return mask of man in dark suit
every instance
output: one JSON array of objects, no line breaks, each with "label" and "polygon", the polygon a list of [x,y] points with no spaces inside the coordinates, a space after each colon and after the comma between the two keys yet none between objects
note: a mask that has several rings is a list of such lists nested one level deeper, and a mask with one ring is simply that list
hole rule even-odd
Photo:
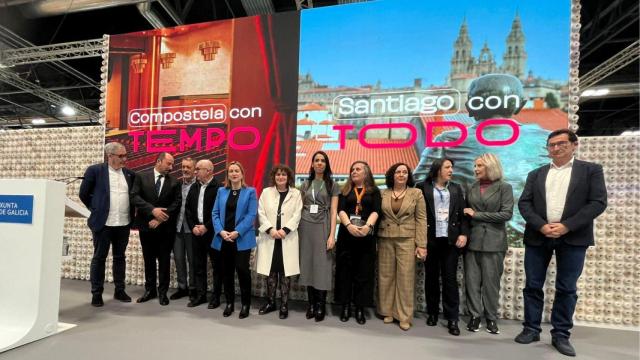
[{"label": "man in dark suit", "polygon": [[113,263],[112,268],[115,287],[114,298],[123,302],[130,302],[131,298],[125,293],[125,271],[126,267],[125,252],[129,238],[131,221],[133,217],[133,208],[129,201],[129,192],[133,185],[135,175],[131,170],[124,168],[127,153],[124,145],[114,142],[105,145],[106,163],[92,165],[86,169],[79,193],[80,199],[91,212],[88,223],[93,235],[94,254],[90,266],[90,275],[92,298],[91,305],[99,308],[104,305],[102,297],[105,274],[105,264],[110,245],[112,246]]},{"label": "man in dark suit", "polygon": [[[136,177],[131,195],[131,202],[136,208],[135,224],[139,231],[145,267],[145,293],[136,301],[140,304],[158,296],[160,305],[169,305],[167,294],[170,278],[170,256],[174,241],[176,228],[176,221],[181,205],[181,183],[170,174],[175,159],[170,154],[163,152],[158,156],[153,170],[139,175]],[[158,263],[158,285],[156,293],[156,259]]]},{"label": "man in dark suit", "polygon": [[556,291],[551,316],[552,334],[552,345],[561,353],[568,356],[575,356],[575,351],[569,340],[573,316],[577,300],[576,283],[582,271],[587,248],[594,245],[593,220],[607,208],[607,194],[602,166],[597,164],[574,159],[573,154],[578,145],[578,137],[569,129],[560,129],[551,133],[547,140],[547,149],[552,163],[531,171],[528,175],[525,187],[518,204],[520,211],[526,222],[524,237],[526,285],[523,291],[525,312],[524,330],[514,339],[519,343],[526,344],[540,340],[541,322],[544,300],[543,287],[549,262],[555,252],[557,268],[556,277]]},{"label": "man in dark suit", "polygon": [[[195,169],[197,181],[191,188],[188,194],[185,207],[185,219],[191,231],[193,238],[193,246],[196,294],[190,300],[187,307],[194,307],[206,302],[207,280],[207,258],[209,256],[212,267],[220,261],[214,261],[211,245],[214,233],[212,218],[212,211],[215,201],[219,185],[213,176],[213,163],[208,160],[201,160],[197,162]],[[222,283],[219,269],[214,269],[213,276],[213,296],[207,308],[213,309],[219,307]]]},{"label": "man in dark suit", "polygon": [[457,283],[457,266],[461,249],[465,247],[469,233],[469,221],[463,212],[466,204],[463,191],[460,185],[452,181],[454,161],[447,158],[433,160],[428,176],[424,182],[416,184],[416,188],[421,189],[426,202],[427,218],[427,256],[425,262],[425,287],[428,319],[427,326],[437,326],[440,298],[440,278],[442,278],[442,300],[443,314],[447,321],[448,332],[452,335],[459,336],[460,332],[458,324],[459,318],[459,293]]}]

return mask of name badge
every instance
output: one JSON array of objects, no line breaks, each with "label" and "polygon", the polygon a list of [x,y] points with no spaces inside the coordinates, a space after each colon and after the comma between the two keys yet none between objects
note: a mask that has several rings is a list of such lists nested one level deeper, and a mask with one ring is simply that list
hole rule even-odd
[{"label": "name badge", "polygon": [[364,226],[366,221],[362,220],[361,216],[357,215],[350,215],[350,223],[356,226]]},{"label": "name badge", "polygon": [[448,221],[448,209],[438,209],[436,213],[436,217],[437,221]]},{"label": "name badge", "polygon": [[313,214],[317,214],[319,211],[319,205],[315,204],[311,204],[310,207],[310,213]]}]

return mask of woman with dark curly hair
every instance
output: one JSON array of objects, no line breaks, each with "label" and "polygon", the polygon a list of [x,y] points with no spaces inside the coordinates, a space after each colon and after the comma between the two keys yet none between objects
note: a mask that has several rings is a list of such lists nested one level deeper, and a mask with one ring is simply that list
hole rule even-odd
[{"label": "woman with dark curly hair", "polygon": [[406,331],[411,327],[414,308],[415,268],[416,258],[422,262],[426,257],[427,252],[426,248],[427,238],[426,204],[421,189],[413,188],[414,182],[411,171],[405,163],[396,163],[389,168],[385,174],[387,190],[382,191],[381,218],[378,229],[378,313],[384,317],[384,323],[392,323],[394,319],[398,320],[400,328]]},{"label": "woman with dark curly hair", "polygon": [[427,222],[428,252],[425,262],[425,286],[427,310],[427,326],[434,326],[438,325],[438,316],[440,304],[440,288],[442,282],[442,302],[443,314],[447,322],[448,331],[451,335],[459,336],[460,332],[458,324],[459,314],[459,297],[457,281],[457,268],[459,255],[466,245],[469,232],[469,222],[463,213],[466,203],[462,187],[458,184],[452,181],[454,161],[447,158],[435,159],[430,168],[428,177],[424,182],[416,185],[423,193],[427,206]]},{"label": "woman with dark curly hair", "polygon": [[263,315],[276,310],[276,291],[279,283],[281,298],[281,302],[279,314],[280,319],[286,319],[288,315],[288,299],[291,277],[299,273],[298,225],[300,221],[302,206],[300,191],[294,187],[293,172],[287,165],[278,164],[271,170],[270,177],[272,186],[264,189],[259,199],[258,214],[260,224],[256,255],[256,272],[267,277],[267,302],[259,310],[259,314]]}]

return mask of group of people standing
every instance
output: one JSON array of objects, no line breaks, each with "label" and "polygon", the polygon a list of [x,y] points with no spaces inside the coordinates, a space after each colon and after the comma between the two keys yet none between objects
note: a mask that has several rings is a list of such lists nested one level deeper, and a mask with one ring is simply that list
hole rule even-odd
[{"label": "group of people standing", "polygon": [[[464,255],[466,297],[470,316],[466,330],[477,332],[484,316],[488,333],[497,334],[500,282],[507,245],[507,222],[513,215],[514,200],[512,186],[504,180],[502,164],[496,155],[486,152],[474,160],[475,182],[465,189],[453,181],[454,159],[442,158],[432,162],[426,181],[415,184],[410,165],[397,162],[385,172],[385,190],[378,189],[367,161],[357,161],[350,165],[348,180],[340,187],[334,180],[328,155],[320,150],[313,155],[309,175],[298,190],[294,185],[294,172],[285,165],[276,165],[270,172],[271,186],[263,190],[258,200],[255,189],[246,185],[243,166],[236,161],[227,164],[225,185],[218,184],[213,176],[213,163],[204,159],[195,164],[195,179],[189,176],[189,158],[182,161],[182,183],[169,174],[174,160],[169,153],[160,153],[153,171],[136,176],[124,167],[126,149],[118,143],[106,145],[107,163],[88,167],[79,196],[92,213],[88,223],[94,235],[95,253],[91,264],[92,306],[102,306],[105,260],[111,243],[113,247],[115,300],[132,301],[124,290],[124,254],[134,207],[145,263],[145,291],[138,303],[158,297],[161,305],[169,305],[168,291],[170,254],[173,248],[180,288],[170,298],[190,297],[189,308],[207,302],[207,257],[213,264],[213,294],[208,308],[218,308],[223,286],[226,302],[225,318],[234,312],[235,272],[238,276],[241,298],[240,319],[249,316],[251,297],[250,257],[255,247],[255,270],[267,279],[267,299],[258,314],[278,311],[281,319],[287,318],[291,278],[299,274],[299,284],[307,288],[308,301],[307,318],[322,321],[326,315],[327,292],[334,288],[334,302],[340,306],[339,319],[345,323],[353,316],[359,325],[367,322],[366,308],[374,304],[375,265],[378,261],[377,312],[386,324],[396,322],[402,330],[409,330],[413,321],[416,262],[424,262],[428,326],[437,326],[441,307],[449,334],[459,336],[459,294],[456,274],[460,255]],[[567,128],[550,133],[546,143],[552,162],[530,173],[518,206],[528,225],[524,234],[526,275],[524,331],[515,339],[521,344],[539,340],[544,281],[550,257],[555,252],[558,265],[555,302],[552,317],[554,346],[564,355],[576,354],[568,341],[576,299],[576,283],[581,271],[587,246],[593,245],[592,220],[606,208],[606,191],[601,166],[573,159],[578,137]],[[189,282],[184,254],[189,258]],[[280,305],[275,299],[280,289]],[[335,247],[335,280],[333,272]]]}]

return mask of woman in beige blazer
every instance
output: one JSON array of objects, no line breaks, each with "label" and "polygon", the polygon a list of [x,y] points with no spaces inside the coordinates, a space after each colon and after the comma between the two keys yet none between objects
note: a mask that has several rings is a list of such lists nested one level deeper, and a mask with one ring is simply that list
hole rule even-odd
[{"label": "woman in beige blazer", "polygon": [[259,200],[258,213],[260,226],[257,243],[256,262],[257,273],[268,276],[267,285],[267,303],[260,308],[259,315],[267,314],[277,309],[275,302],[276,289],[279,281],[282,296],[279,316],[282,320],[288,317],[288,297],[291,277],[300,273],[299,262],[299,255],[298,226],[301,218],[302,204],[301,194],[294,186],[293,171],[285,165],[276,165],[271,171],[270,176],[273,186],[263,190]]},{"label": "woman in beige blazer", "polygon": [[400,328],[406,331],[411,327],[414,308],[415,269],[416,259],[422,261],[426,258],[427,229],[426,212],[426,204],[421,190],[413,188],[414,182],[411,171],[405,163],[398,163],[391,166],[385,174],[387,189],[382,192],[382,218],[378,230],[378,291],[379,295],[378,308],[378,313],[384,317],[384,323],[392,323],[394,319],[398,320]]},{"label": "woman in beige blazer", "polygon": [[471,232],[464,260],[465,266],[465,282],[468,310],[472,314],[466,330],[477,332],[480,327],[480,318],[483,314],[486,318],[487,332],[494,334],[500,333],[496,323],[499,301],[499,294],[504,258],[507,248],[506,222],[512,218],[514,202],[512,186],[502,180],[503,176],[502,165],[495,154],[484,154],[475,159],[474,170],[477,181],[472,184],[467,196],[468,208],[464,208],[464,214],[471,218]]}]

